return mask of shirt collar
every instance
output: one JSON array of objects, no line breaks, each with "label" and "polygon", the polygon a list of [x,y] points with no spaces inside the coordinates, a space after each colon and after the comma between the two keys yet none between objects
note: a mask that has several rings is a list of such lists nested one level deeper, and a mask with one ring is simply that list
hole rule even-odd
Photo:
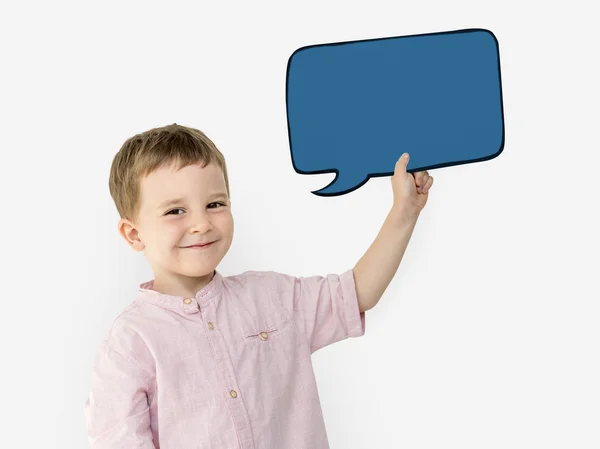
[{"label": "shirt collar", "polygon": [[154,280],[147,281],[139,285],[138,291],[136,299],[145,302],[153,304],[176,312],[184,315],[188,315],[198,313],[202,307],[206,306],[210,302],[212,298],[218,298],[222,288],[223,281],[223,277],[219,272],[215,270],[214,275],[210,282],[196,293],[195,297],[187,297],[164,294],[151,289],[154,283]]}]

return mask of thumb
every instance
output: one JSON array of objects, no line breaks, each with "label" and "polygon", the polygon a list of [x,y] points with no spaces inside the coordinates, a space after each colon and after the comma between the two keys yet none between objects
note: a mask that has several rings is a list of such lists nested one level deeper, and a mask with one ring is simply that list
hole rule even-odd
[{"label": "thumb", "polygon": [[404,153],[398,160],[396,163],[395,168],[394,174],[399,175],[406,174],[407,164],[408,166],[409,160],[410,158],[408,153]]}]

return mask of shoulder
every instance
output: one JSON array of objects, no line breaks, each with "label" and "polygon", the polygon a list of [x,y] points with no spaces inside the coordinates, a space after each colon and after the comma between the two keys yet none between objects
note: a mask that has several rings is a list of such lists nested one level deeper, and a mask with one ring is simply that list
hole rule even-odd
[{"label": "shoulder", "polygon": [[124,357],[147,363],[152,359],[146,342],[144,336],[144,322],[148,318],[144,316],[143,309],[143,304],[137,301],[133,301],[118,314],[111,324],[106,334],[102,345],[104,350],[108,350],[119,353]]},{"label": "shoulder", "polygon": [[228,276],[223,278],[224,284],[233,289],[251,289],[255,288],[262,289],[271,289],[275,291],[279,290],[284,285],[289,284],[293,284],[298,278],[288,274],[274,271],[258,271],[250,270],[239,274]]},{"label": "shoulder", "polygon": [[97,376],[113,377],[120,373],[124,375],[135,372],[143,375],[146,380],[150,381],[155,374],[155,366],[154,359],[135,322],[132,318],[136,316],[137,305],[131,303],[115,318],[105,334],[102,342],[95,355],[93,368]]}]

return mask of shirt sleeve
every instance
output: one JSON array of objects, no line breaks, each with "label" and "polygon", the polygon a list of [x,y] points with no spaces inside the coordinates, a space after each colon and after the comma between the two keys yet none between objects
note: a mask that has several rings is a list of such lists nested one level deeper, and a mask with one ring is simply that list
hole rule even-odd
[{"label": "shirt sleeve", "polygon": [[292,316],[296,324],[305,335],[310,345],[311,354],[319,349],[350,337],[358,337],[365,334],[365,312],[360,313],[353,271],[349,270],[340,275],[330,274],[324,276],[296,277],[280,273],[271,272],[274,278],[276,293],[281,300],[283,305]]},{"label": "shirt sleeve", "polygon": [[148,393],[150,386],[149,376],[136,361],[111,347],[106,341],[95,358],[92,372],[91,383],[91,389],[85,404],[85,414],[88,432],[88,438],[91,449],[115,449],[120,448],[155,449],[153,442],[149,414]]}]

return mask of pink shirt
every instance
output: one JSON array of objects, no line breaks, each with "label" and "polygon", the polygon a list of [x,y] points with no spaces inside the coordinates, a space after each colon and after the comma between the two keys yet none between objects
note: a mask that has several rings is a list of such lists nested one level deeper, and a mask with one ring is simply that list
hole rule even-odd
[{"label": "pink shirt", "polygon": [[114,322],[94,362],[90,393],[84,407],[91,449],[325,449],[329,447],[310,355],[321,348],[344,339],[364,335],[366,317],[359,310],[352,269],[342,274],[299,278],[279,273],[249,271],[235,276],[223,277],[217,270],[211,282],[191,298],[167,295],[151,290],[153,281],[141,284],[136,298]]}]

